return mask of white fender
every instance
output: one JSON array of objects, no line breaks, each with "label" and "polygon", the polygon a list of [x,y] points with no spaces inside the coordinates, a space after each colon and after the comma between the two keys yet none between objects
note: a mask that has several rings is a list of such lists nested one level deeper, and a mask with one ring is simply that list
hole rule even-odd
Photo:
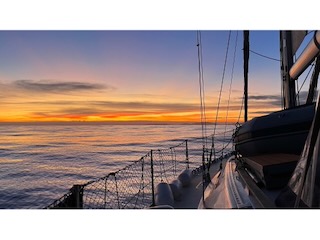
[{"label": "white fender", "polygon": [[175,200],[179,201],[181,197],[182,191],[182,184],[180,180],[176,179],[177,180],[174,180],[169,184],[172,192],[173,194],[174,200]]},{"label": "white fender", "polygon": [[168,205],[158,205],[160,206],[154,206],[148,208],[150,209],[174,209],[172,206]]},{"label": "white fender", "polygon": [[188,169],[186,169],[182,171],[178,177],[178,178],[182,184],[183,187],[186,187],[190,185],[192,176],[192,170]]},{"label": "white fender", "polygon": [[156,206],[165,205],[173,206],[174,204],[174,200],[172,192],[170,187],[168,183],[162,182],[157,185],[155,193],[155,204]]}]

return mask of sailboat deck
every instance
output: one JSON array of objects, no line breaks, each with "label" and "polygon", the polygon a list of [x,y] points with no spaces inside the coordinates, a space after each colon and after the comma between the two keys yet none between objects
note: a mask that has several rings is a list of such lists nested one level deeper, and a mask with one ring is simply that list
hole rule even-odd
[{"label": "sailboat deck", "polygon": [[254,156],[245,158],[247,162],[248,161],[258,164],[264,167],[268,166],[275,165],[283,164],[293,162],[297,162],[299,158],[299,155],[291,154],[285,154],[279,153],[277,154],[270,154]]},{"label": "sailboat deck", "polygon": [[[203,189],[202,174],[201,174],[197,176],[194,176],[191,182],[190,186],[186,187],[183,188],[181,199],[180,201],[175,201],[173,207],[176,209],[197,209],[203,193]],[[219,170],[220,166],[220,162],[215,162],[211,165],[210,170],[210,175],[211,177],[215,175]]]},{"label": "sailboat deck", "polygon": [[267,189],[271,189],[280,188],[284,186],[288,181],[299,159],[300,155],[277,153],[279,154],[269,154],[256,156],[252,156],[243,158],[243,160],[246,164],[262,182]]}]

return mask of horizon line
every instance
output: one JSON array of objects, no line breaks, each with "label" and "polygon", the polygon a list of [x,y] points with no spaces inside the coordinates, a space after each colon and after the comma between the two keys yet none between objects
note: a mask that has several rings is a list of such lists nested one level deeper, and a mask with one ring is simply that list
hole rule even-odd
[{"label": "horizon line", "polygon": [[[100,125],[98,124],[105,125],[177,125],[181,124],[190,125],[201,125],[202,123],[201,122],[179,121],[17,121],[11,122],[3,121],[5,122],[0,122],[0,125],[12,125],[19,124],[34,125],[38,124],[43,125],[49,125],[53,124],[60,125],[76,124],[91,125]],[[216,124],[225,124],[229,125],[236,124],[236,122],[230,122],[226,123],[218,122]],[[209,125],[213,125],[216,123],[208,122],[204,123],[204,124]]]}]

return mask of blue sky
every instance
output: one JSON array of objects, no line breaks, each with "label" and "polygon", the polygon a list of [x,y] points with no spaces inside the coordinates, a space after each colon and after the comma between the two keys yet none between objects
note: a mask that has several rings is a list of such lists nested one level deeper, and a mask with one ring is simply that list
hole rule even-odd
[{"label": "blue sky", "polygon": [[[222,109],[226,108],[235,42],[236,31],[239,31],[233,80],[232,101],[233,116],[237,116],[241,102],[242,80],[242,29],[250,29],[251,49],[262,54],[279,59],[279,33],[273,30],[318,28],[309,16],[316,15],[316,8],[311,8],[306,4],[289,4],[271,0],[263,6],[249,1],[226,1],[214,3],[207,1],[162,1],[155,4],[144,0],[108,2],[95,0],[89,2],[80,0],[67,2],[59,0],[49,4],[36,0],[22,1],[10,0],[2,4],[2,13],[0,19],[0,30],[10,30],[0,32],[0,68],[1,106],[3,110],[0,121],[61,121],[68,120],[95,121],[117,120],[124,121],[188,121],[199,119],[199,105],[198,66],[196,42],[196,30],[202,30],[203,60],[206,102],[210,116],[213,120],[222,76],[222,72],[228,34],[227,30],[232,29],[231,40],[223,90]],[[250,117],[280,109],[280,63],[251,54],[249,71]],[[270,100],[269,104],[261,99]],[[45,30],[35,32],[29,30]]]},{"label": "blue sky", "polygon": [[[98,31],[43,31],[0,31],[1,46],[0,51],[0,82],[3,90],[0,94],[5,111],[1,116],[2,121],[64,121],[77,119],[87,121],[197,121],[199,101],[197,31],[169,31],[151,30],[137,31],[112,30]],[[203,69],[206,100],[211,117],[213,120],[222,78],[229,31],[216,30],[210,31],[201,31],[202,41]],[[255,101],[251,100],[251,117],[257,116],[256,112],[277,110],[281,107],[279,100],[276,106],[274,101],[270,104],[256,100],[256,96],[265,96],[274,100],[274,96],[279,96],[281,91],[280,72],[280,63],[251,53],[249,71],[249,93]],[[222,107],[226,108],[234,54],[235,58],[232,91],[234,117],[240,108],[243,85],[242,31],[231,31],[226,70],[224,77]],[[279,59],[279,31],[250,31],[250,49],[268,57]]]}]

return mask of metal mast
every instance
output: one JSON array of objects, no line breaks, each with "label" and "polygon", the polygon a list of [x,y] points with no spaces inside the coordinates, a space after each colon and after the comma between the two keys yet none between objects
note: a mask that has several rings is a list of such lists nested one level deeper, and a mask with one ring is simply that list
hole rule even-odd
[{"label": "metal mast", "polygon": [[291,108],[296,106],[296,90],[295,83],[294,79],[291,78],[289,72],[293,64],[292,40],[292,36],[291,31],[280,31],[280,41],[281,63],[281,72],[283,83],[283,97],[284,109],[286,109]]},{"label": "metal mast", "polygon": [[248,79],[249,55],[249,31],[245,31],[243,32],[244,38],[243,46],[244,54],[244,121],[246,122],[248,119]]}]

